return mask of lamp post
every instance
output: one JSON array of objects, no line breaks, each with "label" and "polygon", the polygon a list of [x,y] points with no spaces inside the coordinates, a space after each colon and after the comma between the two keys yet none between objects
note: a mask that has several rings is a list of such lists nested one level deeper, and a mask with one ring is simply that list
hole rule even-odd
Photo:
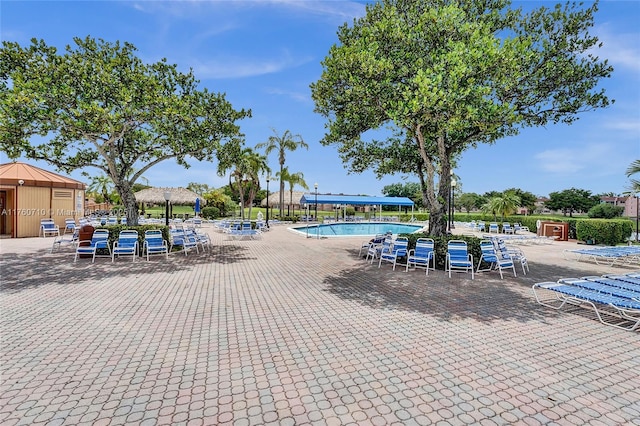
[{"label": "lamp post", "polygon": [[164,191],[164,197],[166,206],[165,217],[165,222],[166,226],[169,226],[169,204],[171,197],[171,192],[169,191]]},{"label": "lamp post", "polygon": [[455,205],[455,200],[454,202],[455,194],[455,188],[457,184],[456,180],[452,178],[451,183],[451,225],[450,229],[455,229],[454,219]]},{"label": "lamp post", "polygon": [[269,187],[270,175],[267,175],[266,180],[267,184],[266,189],[266,228],[269,228]]},{"label": "lamp post", "polygon": [[318,206],[317,202],[318,190],[318,183],[316,183],[314,184],[315,194],[315,220],[318,221]]},{"label": "lamp post", "polygon": [[308,205],[306,202],[304,205],[305,216],[306,230],[306,238],[308,238],[308,228],[309,220]]},{"label": "lamp post", "polygon": [[640,210],[639,212],[640,204],[640,198],[636,192],[636,244],[638,241],[638,234],[640,234],[640,228],[638,228],[638,223],[640,220]]},{"label": "lamp post", "polygon": [[318,183],[314,183],[315,193],[315,219],[317,223],[316,226],[316,238],[319,239],[319,228],[318,209],[318,204],[317,200],[318,192]]}]

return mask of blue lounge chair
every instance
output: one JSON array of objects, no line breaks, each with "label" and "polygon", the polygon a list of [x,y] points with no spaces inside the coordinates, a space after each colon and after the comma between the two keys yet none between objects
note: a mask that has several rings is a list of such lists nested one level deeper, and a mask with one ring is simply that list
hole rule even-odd
[{"label": "blue lounge chair", "polygon": [[60,232],[59,228],[52,219],[41,219],[40,231],[39,232],[41,237],[54,236],[60,236]]},{"label": "blue lounge chair", "polygon": [[380,254],[379,259],[379,263],[378,267],[380,268],[382,261],[392,262],[394,271],[397,263],[398,258],[406,257],[408,253],[408,239],[403,237],[398,237],[385,251],[384,247]]},{"label": "blue lounge chair", "polygon": [[494,233],[498,234],[499,232],[499,227],[497,223],[494,222],[489,224],[488,232],[490,233]]},{"label": "blue lounge chair", "polygon": [[472,281],[474,279],[473,256],[468,251],[466,241],[460,240],[449,240],[447,248],[447,255],[445,268],[451,279],[451,272],[454,270],[466,272],[471,272]]},{"label": "blue lounge chair", "polygon": [[[475,273],[479,272],[490,271],[494,269],[498,270],[502,280],[503,278],[503,269],[512,269],[515,278],[516,272],[514,262],[512,258],[507,254],[497,251],[492,241],[488,240],[483,240],[480,242],[481,256]],[[480,269],[482,262],[489,264],[489,267],[484,269]]]},{"label": "blue lounge chair", "polygon": [[186,257],[187,253],[194,249],[199,253],[198,243],[196,239],[193,235],[188,234],[182,229],[173,229],[170,231],[171,241],[170,251],[172,251],[174,247],[179,247],[181,251],[183,251]]},{"label": "blue lounge chair", "polygon": [[113,247],[111,252],[112,262],[114,262],[116,256],[132,256],[132,262],[135,262],[135,259],[138,253],[138,232],[134,230],[124,230],[119,233],[118,240],[113,243]]},{"label": "blue lounge chair", "polygon": [[108,242],[109,235],[109,231],[105,229],[96,229],[93,234],[91,240],[85,240],[79,241],[75,251],[74,263],[77,261],[78,256],[84,257],[86,255],[91,255],[92,259],[92,263],[94,263],[96,255],[98,249],[107,249],[110,256],[111,252]]},{"label": "blue lounge chair", "polygon": [[168,255],[169,249],[167,241],[163,237],[161,230],[147,230],[145,232],[143,246],[143,255],[147,254],[146,255],[147,261],[149,261],[149,256],[158,254],[160,255],[164,254],[166,259],[168,259]]},{"label": "blue lounge chair", "polygon": [[[604,324],[631,331],[640,328],[640,300],[621,296],[591,289],[576,285],[569,280],[565,282],[544,282],[533,284],[532,289],[537,302],[544,306],[559,310],[567,305],[572,306],[589,305],[594,311],[599,321]],[[552,302],[542,299],[539,292],[541,289],[555,293],[555,298]]]},{"label": "blue lounge chair", "polygon": [[429,269],[429,264],[432,263],[432,269],[435,269],[435,261],[434,240],[430,238],[419,238],[416,242],[416,247],[408,252],[406,270],[407,272],[411,264],[414,268],[423,267],[426,269],[426,275],[428,275]]}]

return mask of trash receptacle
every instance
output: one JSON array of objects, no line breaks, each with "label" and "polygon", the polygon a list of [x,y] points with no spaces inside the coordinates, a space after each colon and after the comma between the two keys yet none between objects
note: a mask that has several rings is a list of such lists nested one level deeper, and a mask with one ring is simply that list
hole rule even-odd
[{"label": "trash receptacle", "polygon": [[[95,229],[92,225],[86,224],[80,228],[79,235],[80,246],[89,246]],[[90,258],[93,256],[90,254],[80,254],[80,258]]]}]

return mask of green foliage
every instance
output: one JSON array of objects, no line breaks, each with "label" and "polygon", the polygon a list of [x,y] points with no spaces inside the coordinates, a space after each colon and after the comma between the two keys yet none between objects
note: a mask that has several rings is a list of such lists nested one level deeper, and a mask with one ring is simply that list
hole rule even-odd
[{"label": "green foliage", "polygon": [[458,235],[432,236],[425,233],[414,233],[412,234],[399,234],[399,236],[408,238],[409,242],[408,247],[411,249],[415,249],[416,242],[418,238],[432,238],[434,241],[434,245],[436,264],[436,269],[443,270],[445,269],[447,249],[448,242],[451,240],[463,240],[467,242],[468,252],[473,255],[474,268],[477,268],[481,255],[480,243],[481,239],[473,236]]},{"label": "green foliage", "polygon": [[270,173],[266,156],[260,154],[256,151],[248,147],[244,147],[244,141],[240,139],[235,140],[223,146],[219,153],[218,175],[222,176],[230,170],[229,179],[229,187],[237,191],[242,204],[241,215],[244,220],[244,207],[248,205],[250,216],[256,192],[260,189],[260,174],[264,172]]},{"label": "green foliage", "polygon": [[482,207],[482,197],[475,193],[464,193],[456,197],[455,201],[455,205],[457,208],[461,208],[465,209],[468,213],[472,210]]},{"label": "green foliage", "polygon": [[[25,157],[45,161],[68,173],[77,169],[96,168],[108,175],[126,208],[129,224],[137,223],[137,204],[131,187],[149,168],[170,158],[187,168],[187,160],[211,161],[222,143],[240,134],[237,120],[250,116],[250,111],[235,111],[223,94],[212,93],[199,87],[200,83],[191,72],[184,74],[164,59],[152,64],[145,64],[136,55],[136,48],[130,43],[112,43],[87,37],[74,39],[75,46],[68,45],[62,54],[42,40],[33,39],[30,46],[24,47],[14,42],[3,42],[0,55],[0,147],[10,158]],[[32,141],[33,135],[46,136],[41,143]]]},{"label": "green foliage", "polygon": [[216,219],[220,217],[220,211],[218,207],[212,206],[207,206],[209,207],[204,207],[202,210],[202,217],[206,219]]},{"label": "green foliage", "polygon": [[624,207],[620,206],[614,206],[609,204],[601,203],[592,207],[587,213],[590,218],[601,218],[610,219],[622,216],[624,211]]},{"label": "green foliage", "polygon": [[[288,129],[280,136],[275,129],[272,129],[274,135],[270,136],[265,143],[263,142],[256,145],[256,149],[265,149],[265,155],[267,156],[272,152],[276,151],[278,154],[278,162],[280,169],[278,173],[279,181],[279,207],[283,208],[285,204],[284,197],[285,182],[287,182],[291,175],[285,175],[285,169],[286,151],[294,151],[299,148],[303,148],[308,149],[308,145],[299,134],[292,134]],[[293,187],[296,183],[300,184],[300,182],[296,182],[294,178],[294,181],[289,181]]]},{"label": "green foliage", "polygon": [[[124,230],[134,230],[138,232],[138,241],[139,253],[141,255],[144,241],[144,235],[147,230],[161,230],[163,237],[170,246],[171,239],[170,241],[169,227],[164,225],[150,224],[148,225],[139,225],[135,226],[127,225],[112,225],[96,227],[95,229],[107,229],[109,232],[109,236],[108,241],[109,247],[113,247],[113,243],[117,241],[119,233]],[[108,254],[107,249],[99,249],[97,254],[102,255]]]},{"label": "green foliage", "polygon": [[[580,112],[607,106],[610,102],[599,85],[599,80],[610,76],[613,68],[597,57],[598,39],[588,34],[598,3],[581,10],[582,4],[568,3],[552,10],[542,7],[525,14],[522,10],[510,10],[508,0],[472,0],[463,2],[439,1],[385,0],[368,4],[365,16],[339,28],[337,44],[333,46],[322,63],[323,71],[319,80],[311,85],[316,111],[328,119],[322,144],[336,144],[341,158],[351,171],[360,172],[371,168],[378,176],[396,173],[415,173],[419,179],[424,202],[431,215],[430,230],[437,236],[445,232],[446,202],[450,188],[449,171],[462,152],[481,143],[492,143],[504,137],[517,134],[521,128],[559,122],[572,123]],[[370,130],[383,130],[383,140],[376,140],[377,133]]]},{"label": "green foliage", "polygon": [[577,239],[582,241],[593,240],[598,244],[609,245],[614,245],[626,242],[633,232],[633,225],[630,220],[623,219],[615,220],[593,219],[587,220],[578,220],[576,224],[576,231]]},{"label": "green foliage", "polygon": [[574,212],[586,212],[600,202],[599,197],[592,195],[591,191],[582,189],[572,188],[557,192],[553,192],[549,194],[549,200],[544,203],[546,207],[552,210],[559,210],[572,216]]},{"label": "green foliage", "polygon": [[493,197],[482,207],[482,211],[488,214],[492,214],[496,219],[498,214],[503,222],[507,216],[515,213],[517,208],[520,204],[520,198],[511,192],[505,192],[501,194]]}]

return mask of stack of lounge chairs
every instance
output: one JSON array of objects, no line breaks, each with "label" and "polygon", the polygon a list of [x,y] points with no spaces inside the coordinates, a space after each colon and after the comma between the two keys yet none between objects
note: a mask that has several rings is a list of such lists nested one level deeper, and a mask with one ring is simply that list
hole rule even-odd
[{"label": "stack of lounge chairs", "polygon": [[568,306],[573,307],[585,305],[593,309],[599,321],[604,324],[627,330],[635,330],[640,328],[640,273],[631,273],[624,275],[587,276],[580,278],[566,278],[553,282],[543,282],[534,284],[532,288],[535,298],[539,304],[558,310]]}]

